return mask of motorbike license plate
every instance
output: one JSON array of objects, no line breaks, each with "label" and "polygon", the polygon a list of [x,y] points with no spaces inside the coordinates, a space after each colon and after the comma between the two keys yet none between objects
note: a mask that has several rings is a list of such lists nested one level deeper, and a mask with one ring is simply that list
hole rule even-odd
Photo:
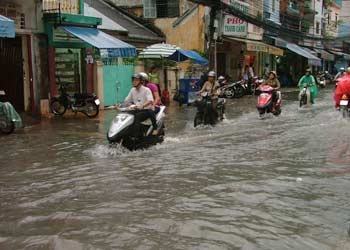
[{"label": "motorbike license plate", "polygon": [[340,103],[341,106],[348,106],[349,101],[347,100],[341,100]]},{"label": "motorbike license plate", "polygon": [[101,100],[97,99],[94,101],[96,105],[100,105],[100,101]]}]

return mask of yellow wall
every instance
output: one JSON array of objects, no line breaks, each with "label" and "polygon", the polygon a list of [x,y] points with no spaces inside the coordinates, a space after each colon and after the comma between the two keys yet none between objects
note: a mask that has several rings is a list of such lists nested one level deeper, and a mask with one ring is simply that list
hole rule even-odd
[{"label": "yellow wall", "polygon": [[203,6],[199,6],[195,11],[188,16],[179,24],[175,27],[173,27],[173,24],[177,18],[164,18],[155,20],[155,25],[160,29],[161,29],[166,36],[166,42],[170,44],[176,45],[183,49],[193,50],[204,51],[204,18],[205,10]]}]

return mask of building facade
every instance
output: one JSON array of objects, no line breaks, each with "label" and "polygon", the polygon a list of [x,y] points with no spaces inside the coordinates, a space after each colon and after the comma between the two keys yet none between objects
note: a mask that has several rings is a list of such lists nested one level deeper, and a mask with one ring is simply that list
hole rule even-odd
[{"label": "building facade", "polygon": [[15,21],[16,29],[16,38],[1,38],[0,40],[2,45],[0,51],[0,64],[3,72],[8,72],[0,78],[0,88],[6,91],[8,98],[18,111],[24,111],[32,113],[38,113],[40,104],[41,87],[41,83],[47,80],[45,77],[46,69],[45,52],[43,51],[46,39],[41,33],[43,29],[41,19],[41,3],[37,1],[31,0],[26,1],[16,0],[6,1],[8,0],[0,0],[0,14],[9,18]]}]

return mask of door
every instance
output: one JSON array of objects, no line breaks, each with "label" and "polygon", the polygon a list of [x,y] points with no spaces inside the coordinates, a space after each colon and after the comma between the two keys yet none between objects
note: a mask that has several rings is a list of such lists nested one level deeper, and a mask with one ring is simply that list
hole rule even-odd
[{"label": "door", "polygon": [[226,54],[222,53],[218,53],[217,56],[217,76],[224,75],[222,76],[226,75]]},{"label": "door", "polygon": [[122,103],[129,92],[132,86],[131,78],[134,72],[134,64],[120,63],[113,61],[115,62],[105,62],[103,68],[104,90],[104,102],[105,106],[110,106],[114,105],[118,103]]},{"label": "door", "polygon": [[23,72],[23,68],[22,45],[22,40],[20,36],[15,38],[0,38],[0,68],[2,73],[0,79],[0,89],[5,90],[6,94],[6,100],[12,103],[16,110],[20,112],[25,110],[24,103],[24,95]]}]

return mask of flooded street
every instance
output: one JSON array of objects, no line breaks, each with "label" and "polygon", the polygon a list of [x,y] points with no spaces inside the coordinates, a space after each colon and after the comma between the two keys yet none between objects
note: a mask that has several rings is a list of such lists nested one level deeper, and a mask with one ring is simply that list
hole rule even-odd
[{"label": "flooded street", "polygon": [[334,111],[331,101],[331,89],[322,92],[313,110],[298,110],[297,93],[291,92],[284,95],[283,113],[280,117],[260,120],[256,111],[254,97],[231,101],[227,108],[228,119],[214,128],[193,128],[194,107],[172,107],[169,111],[166,124],[166,139],[164,143],[145,151],[131,152],[108,146],[105,133],[116,111],[108,111],[101,115],[100,121],[74,117],[55,119],[25,129],[7,137],[0,137],[1,150],[0,159],[0,249],[241,249],[245,250],[262,249],[350,249],[350,238],[347,234],[350,218],[350,122],[343,119]]}]

